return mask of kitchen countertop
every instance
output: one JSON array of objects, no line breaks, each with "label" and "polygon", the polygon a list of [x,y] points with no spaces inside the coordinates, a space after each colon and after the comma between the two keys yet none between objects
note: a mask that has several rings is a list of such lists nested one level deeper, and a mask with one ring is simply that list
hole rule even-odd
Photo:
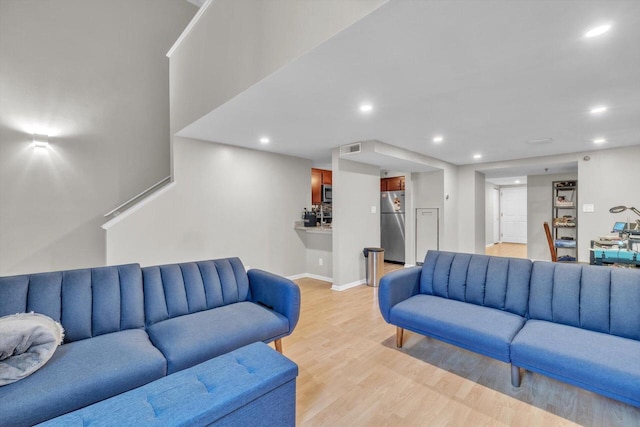
[{"label": "kitchen countertop", "polygon": [[321,234],[332,234],[332,229],[330,225],[326,225],[313,227],[305,227],[302,225],[295,225],[294,228],[295,230],[304,231],[308,233]]}]

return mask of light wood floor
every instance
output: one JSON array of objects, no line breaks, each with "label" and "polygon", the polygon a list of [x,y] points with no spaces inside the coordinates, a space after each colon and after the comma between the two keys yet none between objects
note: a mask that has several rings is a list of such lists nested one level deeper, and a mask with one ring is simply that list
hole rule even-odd
[{"label": "light wood floor", "polygon": [[527,244],[507,243],[500,243],[490,246],[486,247],[485,252],[486,255],[519,258],[527,258]]},{"label": "light wood floor", "polygon": [[342,292],[330,291],[327,283],[312,279],[301,279],[296,281],[300,286],[302,294],[301,318],[293,334],[283,340],[285,354],[299,365],[299,376],[297,380],[297,425],[302,426],[552,426],[559,425],[612,426],[640,426],[640,409],[535,374],[524,373],[522,386],[517,389],[510,386],[510,365],[405,331],[404,349],[395,348],[395,327],[385,323],[378,309],[377,288],[362,286]]},{"label": "light wood floor", "polygon": [[404,268],[404,265],[400,264],[385,262],[384,265],[384,274],[386,274],[396,270]]}]

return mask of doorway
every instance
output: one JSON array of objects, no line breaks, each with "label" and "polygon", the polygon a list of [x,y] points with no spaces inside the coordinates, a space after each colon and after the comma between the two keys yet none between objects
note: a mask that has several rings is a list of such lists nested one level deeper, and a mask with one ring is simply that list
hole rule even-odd
[{"label": "doorway", "polygon": [[500,241],[504,243],[512,243],[527,244],[527,187],[502,187],[500,190]]},{"label": "doorway", "polygon": [[500,233],[500,192],[499,188],[492,188],[492,203],[493,209],[491,213],[492,217],[493,234],[493,238],[492,240],[493,244],[497,244],[501,242]]},{"label": "doorway", "polygon": [[527,231],[528,211],[527,176],[508,176],[506,177],[487,177],[486,182],[485,203],[486,233],[485,237],[486,245],[485,254],[495,256],[501,256],[517,258],[526,258],[528,253],[527,244],[528,240]]},{"label": "doorway", "polygon": [[506,257],[515,258],[527,258],[527,245],[514,243],[499,243],[494,245],[493,245],[486,248],[485,255]]}]

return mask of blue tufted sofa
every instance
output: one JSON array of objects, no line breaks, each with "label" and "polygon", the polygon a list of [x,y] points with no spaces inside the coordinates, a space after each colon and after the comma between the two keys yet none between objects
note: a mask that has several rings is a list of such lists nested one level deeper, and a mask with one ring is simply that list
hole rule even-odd
[{"label": "blue tufted sofa", "polygon": [[383,277],[379,289],[379,304],[382,315],[387,322],[396,326],[396,345],[402,348],[404,328],[511,364],[512,385],[519,387],[521,367],[640,407],[640,281],[640,271],[573,264],[566,264],[436,251],[428,251],[423,266],[396,271]]},{"label": "blue tufted sofa", "polygon": [[257,341],[270,342],[274,340],[281,351],[280,339],[293,331],[298,320],[300,305],[299,287],[287,279],[259,270],[251,270],[247,273],[238,257],[216,260],[141,268],[136,264],[6,277],[0,277],[0,316],[31,311],[44,314],[60,322],[66,331],[64,341],[47,364],[30,376],[17,382],[0,387],[0,425],[7,426],[31,425],[78,409],[138,387],[173,373]]},{"label": "blue tufted sofa", "polygon": [[259,270],[250,270],[247,274],[239,258],[231,259],[168,265],[142,268],[145,302],[146,330],[153,345],[161,351],[167,362],[167,372],[170,374],[256,341],[275,341],[279,349],[281,338],[290,334],[298,321],[300,305],[300,296],[298,287],[287,279]]},{"label": "blue tufted sofa", "polygon": [[526,317],[530,276],[532,263],[528,260],[428,251],[423,266],[399,270],[382,278],[379,289],[379,303],[382,314],[386,321],[397,326],[397,345],[402,346],[403,329],[407,329],[506,362],[510,362],[510,342],[525,323]]},{"label": "blue tufted sofa", "polygon": [[527,322],[511,343],[512,383],[517,386],[520,382],[519,367],[551,377],[636,406],[640,406],[640,270],[573,264],[542,262],[535,261],[533,265]]}]

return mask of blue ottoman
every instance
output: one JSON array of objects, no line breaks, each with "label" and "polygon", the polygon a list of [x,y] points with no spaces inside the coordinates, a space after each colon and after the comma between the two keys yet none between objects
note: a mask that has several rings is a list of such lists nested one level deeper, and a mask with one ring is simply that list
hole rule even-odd
[{"label": "blue ottoman", "polygon": [[40,426],[204,426],[212,425],[223,426],[253,425],[260,426],[295,426],[295,389],[298,366],[260,341],[160,379],[141,387],[42,423]]}]

